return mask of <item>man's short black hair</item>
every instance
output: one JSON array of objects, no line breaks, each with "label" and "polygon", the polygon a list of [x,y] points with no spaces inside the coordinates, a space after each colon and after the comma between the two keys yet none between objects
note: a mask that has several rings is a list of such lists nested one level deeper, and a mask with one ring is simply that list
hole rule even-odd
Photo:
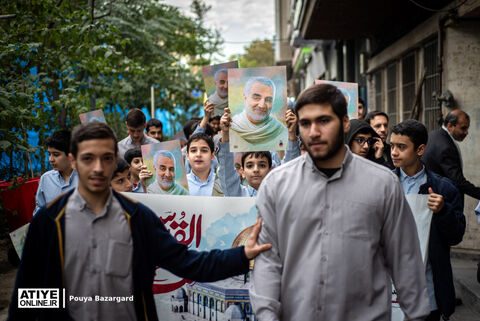
[{"label": "man's short black hair", "polygon": [[413,143],[416,150],[420,145],[425,144],[426,146],[428,139],[428,132],[426,127],[420,122],[416,120],[410,119],[399,123],[392,128],[392,133],[399,135],[408,136]]},{"label": "man's short black hair", "polygon": [[298,117],[298,111],[304,106],[308,104],[330,104],[334,112],[341,121],[347,113],[347,103],[345,98],[342,92],[336,87],[332,85],[328,84],[321,84],[317,85],[314,85],[301,92],[299,96],[295,105],[295,112]]},{"label": "man's short black hair", "polygon": [[367,114],[364,120],[368,122],[370,125],[370,121],[376,117],[377,116],[384,116],[387,120],[387,122],[389,122],[389,118],[387,114],[385,112],[379,111],[372,111],[368,113]]},{"label": "man's short black hair", "polygon": [[130,168],[130,166],[123,158],[119,157],[117,161],[117,166],[113,174],[112,178],[113,178],[118,174],[124,172],[125,170]]},{"label": "man's short black hair", "polygon": [[59,131],[55,131],[46,139],[46,143],[47,147],[52,147],[63,152],[67,155],[68,155],[70,150],[70,146],[71,132],[68,130],[57,130]]},{"label": "man's short black hair", "polygon": [[252,151],[248,152],[244,152],[242,155],[241,162],[243,169],[245,166],[245,161],[248,156],[253,155],[254,158],[260,158],[264,157],[268,159],[267,160],[269,168],[273,167],[272,166],[272,157],[270,152],[268,151]]},{"label": "man's short black hair", "polygon": [[445,118],[444,122],[444,126],[446,126],[450,123],[451,124],[454,126],[456,126],[459,119],[462,114],[468,121],[470,121],[470,117],[466,112],[458,110],[453,110],[449,112]]},{"label": "man's short black hair", "polygon": [[205,133],[197,133],[195,134],[190,136],[190,137],[187,142],[187,152],[189,152],[189,148],[192,142],[200,140],[204,140],[206,142],[210,149],[210,153],[213,153],[214,151],[214,144],[213,140],[210,135],[209,135]]},{"label": "man's short black hair", "polygon": [[366,107],[365,101],[361,98],[358,98],[358,103],[364,105],[362,106]]},{"label": "man's short black hair", "polygon": [[153,118],[152,118],[147,122],[146,129],[147,133],[149,132],[149,128],[153,126],[154,127],[158,127],[162,129],[163,131],[163,124],[160,120]]},{"label": "man's short black hair", "polygon": [[124,155],[124,159],[130,166],[133,159],[138,157],[142,157],[141,147],[139,146],[137,146],[126,151]]},{"label": "man's short black hair", "polygon": [[146,118],[144,114],[140,109],[136,108],[135,108],[133,109],[132,109],[127,113],[126,120],[127,125],[136,128],[143,126],[145,126],[146,120]]},{"label": "man's short black hair", "polygon": [[96,139],[112,139],[114,142],[115,150],[115,154],[118,154],[117,138],[111,128],[107,124],[100,122],[91,122],[82,124],[75,127],[73,131],[70,146],[70,153],[76,158],[78,150],[78,144],[84,141]]}]

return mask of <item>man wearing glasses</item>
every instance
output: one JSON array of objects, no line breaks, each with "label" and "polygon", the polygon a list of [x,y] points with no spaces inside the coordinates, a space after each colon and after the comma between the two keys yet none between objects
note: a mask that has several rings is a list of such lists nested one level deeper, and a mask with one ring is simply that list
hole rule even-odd
[{"label": "man wearing glasses", "polygon": [[381,138],[375,131],[365,120],[353,119],[350,122],[350,129],[346,136],[346,142],[352,152],[353,153],[373,161],[380,164],[385,165],[383,158],[384,144]]},{"label": "man wearing glasses", "polygon": [[[257,147],[263,145],[269,146],[280,144],[279,148],[288,141],[288,133],[285,126],[275,118],[270,116],[275,96],[275,85],[271,79],[264,77],[252,77],[246,83],[244,90],[244,102],[245,106],[243,112],[233,117],[231,125],[232,131],[238,134],[239,138],[251,144],[255,144]],[[231,138],[233,144],[233,137]]]}]

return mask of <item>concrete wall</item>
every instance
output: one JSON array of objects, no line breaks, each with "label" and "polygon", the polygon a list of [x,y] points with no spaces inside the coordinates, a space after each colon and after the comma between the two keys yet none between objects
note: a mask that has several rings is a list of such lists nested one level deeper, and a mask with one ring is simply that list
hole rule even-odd
[{"label": "concrete wall", "polygon": [[314,81],[325,72],[325,65],[323,52],[319,50],[315,51],[312,47],[312,57],[310,62],[306,68],[305,82],[305,86],[308,87],[314,84]]},{"label": "concrete wall", "polygon": [[[480,68],[480,21],[474,22],[462,22],[447,27],[445,31],[444,58],[443,90],[449,89],[453,93],[457,107],[467,112],[471,118],[469,134],[460,145],[464,165],[463,169],[465,177],[476,186],[480,186]],[[472,250],[480,252],[480,228],[473,210],[479,201],[466,195],[465,200],[465,214],[467,221],[467,229],[462,243],[456,247],[466,250]]]}]

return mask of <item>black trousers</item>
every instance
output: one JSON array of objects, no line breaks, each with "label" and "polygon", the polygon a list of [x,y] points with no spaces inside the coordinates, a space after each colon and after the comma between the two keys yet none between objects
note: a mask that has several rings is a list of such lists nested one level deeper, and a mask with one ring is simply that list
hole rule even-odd
[{"label": "black trousers", "polygon": [[439,310],[433,310],[435,311],[431,311],[430,315],[424,320],[426,321],[440,321],[440,319],[441,315]]}]

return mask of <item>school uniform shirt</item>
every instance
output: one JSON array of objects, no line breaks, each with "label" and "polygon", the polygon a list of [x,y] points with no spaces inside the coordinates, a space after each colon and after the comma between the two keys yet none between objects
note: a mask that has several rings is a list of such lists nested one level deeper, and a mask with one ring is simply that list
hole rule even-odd
[{"label": "school uniform shirt", "polygon": [[71,190],[77,187],[78,183],[78,175],[77,171],[73,170],[68,181],[65,181],[59,171],[55,170],[50,170],[42,175],[40,179],[39,184],[36,195],[36,207],[33,214],[34,215],[38,212],[40,208],[48,204],[61,194]]},{"label": "school uniform shirt", "polygon": [[189,190],[189,194],[195,196],[223,196],[223,193],[221,189],[219,181],[216,178],[216,172],[210,171],[209,175],[206,181],[202,182],[194,173],[192,170],[191,172],[186,175],[187,177]]},{"label": "school uniform shirt", "polygon": [[[130,149],[138,147],[132,140],[130,135],[127,136],[127,137],[117,143],[119,154],[120,157],[124,158],[125,153]],[[151,144],[159,143],[160,142],[156,139],[144,134],[140,145],[144,145]]]}]

